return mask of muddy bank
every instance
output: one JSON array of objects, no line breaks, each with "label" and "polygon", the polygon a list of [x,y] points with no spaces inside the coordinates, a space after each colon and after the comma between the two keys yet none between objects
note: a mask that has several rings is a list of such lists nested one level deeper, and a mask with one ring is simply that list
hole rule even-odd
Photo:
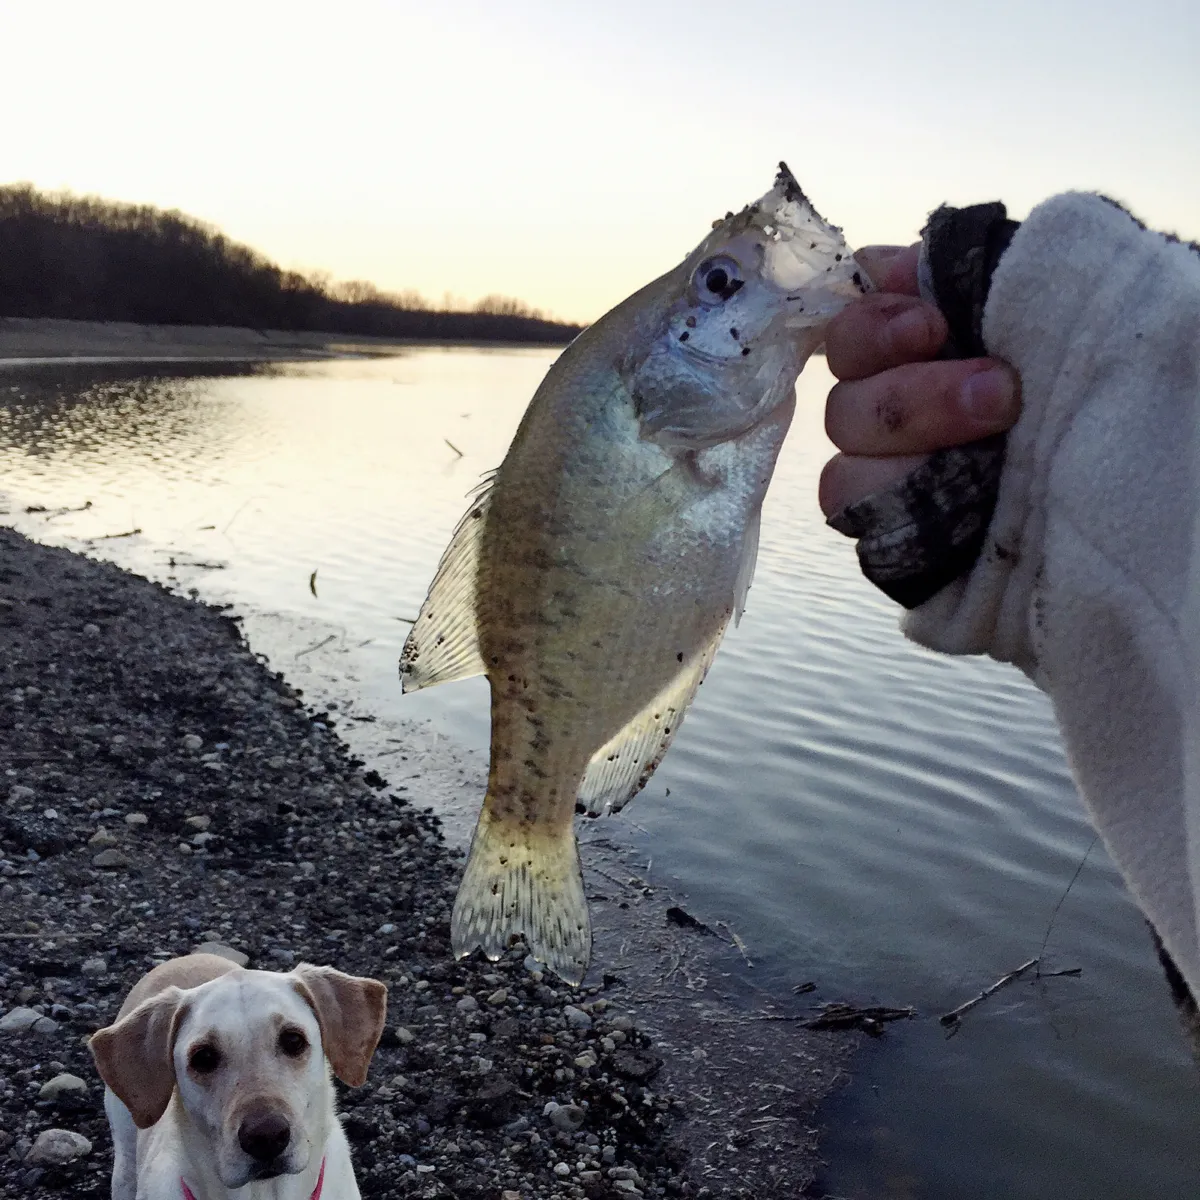
[{"label": "muddy bank", "polygon": [[[363,1197],[499,1198],[674,1196],[800,1196],[816,1162],[815,1106],[834,1084],[857,1035],[805,1031],[803,1001],[784,1013],[759,1000],[737,969],[739,949],[665,917],[672,898],[642,879],[587,826],[588,891],[598,923],[596,961],[586,987],[572,990],[530,968],[519,945],[500,963],[450,960],[447,919],[462,859],[427,806],[423,776],[448,769],[402,748],[384,776],[351,757],[327,713],[315,711],[246,647],[236,620],[132,575],[0,529],[0,1025],[21,1007],[37,1013],[36,1024],[0,1033],[0,1197],[107,1196],[110,1150],[99,1085],[83,1040],[113,1017],[127,988],[154,962],[216,939],[246,954],[252,966],[281,970],[302,959],[384,979],[390,990],[388,1028],[365,1087],[340,1094]],[[79,1134],[91,1148],[63,1166],[40,1161],[30,1150],[49,1128]]]},{"label": "muddy bank", "polygon": [[260,330],[234,327],[147,325],[118,322],[97,322],[50,319],[0,318],[0,365],[25,365],[45,359],[71,358],[89,360],[181,361],[215,359],[230,361],[282,361],[349,356],[382,356],[393,354],[410,344],[403,340],[311,332]]}]

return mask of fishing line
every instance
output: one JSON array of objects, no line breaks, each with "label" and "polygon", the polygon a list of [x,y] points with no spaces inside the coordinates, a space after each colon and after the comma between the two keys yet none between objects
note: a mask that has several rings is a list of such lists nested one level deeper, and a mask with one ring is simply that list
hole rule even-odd
[{"label": "fishing line", "polygon": [[1044,954],[1054,922],[1061,908],[1083,869],[1093,848],[1099,839],[1099,835],[1095,834],[1092,839],[1067,886],[1054,907],[1047,925],[1039,951],[1035,977],[1041,978],[1041,959]]}]

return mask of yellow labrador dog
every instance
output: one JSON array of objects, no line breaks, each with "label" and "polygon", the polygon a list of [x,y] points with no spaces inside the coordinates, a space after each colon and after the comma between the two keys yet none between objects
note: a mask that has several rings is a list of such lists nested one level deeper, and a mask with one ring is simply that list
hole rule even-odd
[{"label": "yellow labrador dog", "polygon": [[105,1105],[114,1138],[113,1200],[237,1200],[359,1200],[346,1137],[335,1114],[335,1094],[329,1070],[349,1086],[362,1086],[384,1025],[387,989],[381,982],[305,964],[286,974],[241,969],[218,955],[196,954],[172,960],[151,970],[129,993],[115,1022],[94,1034],[89,1045],[106,1088]]}]

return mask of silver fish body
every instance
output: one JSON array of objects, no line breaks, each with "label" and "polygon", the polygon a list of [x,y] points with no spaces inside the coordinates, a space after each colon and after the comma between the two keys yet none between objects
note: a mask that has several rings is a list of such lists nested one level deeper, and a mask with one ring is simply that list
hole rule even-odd
[{"label": "silver fish body", "polygon": [[489,784],[452,918],[452,942],[459,956],[478,946],[495,959],[515,934],[523,934],[535,956],[568,981],[581,981],[590,957],[591,933],[573,828],[576,806],[592,814],[618,809],[645,784],[670,744],[732,618],[738,618],[754,569],[761,505],[794,409],[794,382],[830,317],[867,286],[836,229],[822,222],[783,166],[775,186],[761,201],[722,221],[682,265],[636,293],[579,336],[556,362],[535,394],[500,469],[460,522],[400,660],[406,690],[486,672],[493,696]]}]

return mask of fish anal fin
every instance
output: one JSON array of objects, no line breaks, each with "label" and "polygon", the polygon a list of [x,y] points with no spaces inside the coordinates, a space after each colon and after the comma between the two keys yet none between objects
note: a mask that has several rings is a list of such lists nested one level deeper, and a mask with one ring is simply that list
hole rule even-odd
[{"label": "fish anal fin", "polygon": [[577,804],[590,815],[597,816],[606,811],[617,812],[647,783],[668,749],[700,684],[712,662],[724,631],[723,625],[708,644],[682,667],[668,686],[591,758],[577,795]]},{"label": "fish anal fin", "polygon": [[490,503],[490,479],[482,487],[458,525],[440,561],[432,584],[402,650],[400,668],[403,691],[407,692],[482,674],[486,668],[479,651],[476,615],[476,579],[480,545]]},{"label": "fish anal fin", "polygon": [[451,941],[455,957],[462,957],[479,947],[491,961],[502,957],[513,935],[523,935],[533,956],[571,985],[581,984],[590,960],[592,934],[573,827],[569,821],[551,826],[524,825],[516,818],[495,817],[486,800],[472,840],[470,855],[455,900],[451,921]]}]

